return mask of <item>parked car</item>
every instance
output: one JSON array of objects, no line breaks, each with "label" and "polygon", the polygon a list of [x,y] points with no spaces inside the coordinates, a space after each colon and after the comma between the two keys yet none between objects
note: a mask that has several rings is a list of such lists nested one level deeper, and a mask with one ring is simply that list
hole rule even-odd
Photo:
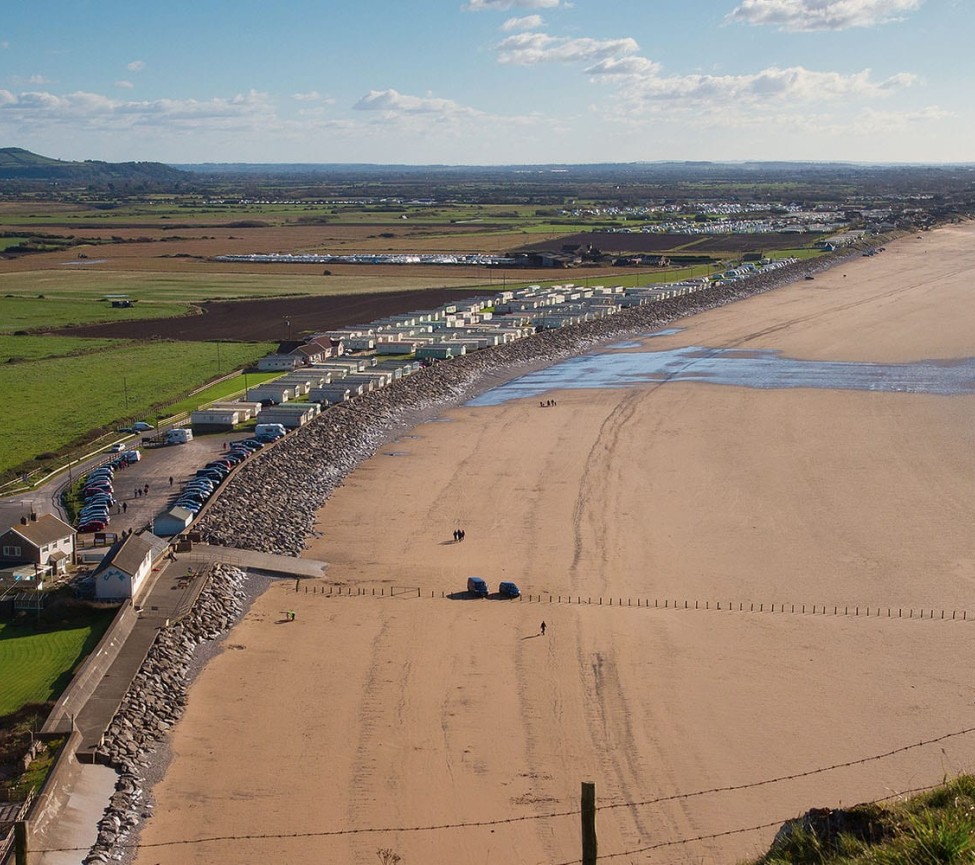
[{"label": "parked car", "polygon": [[120,442],[114,444],[110,446],[109,451],[113,453],[121,453],[125,448],[125,444]]},{"label": "parked car", "polygon": [[498,591],[501,596],[509,598],[515,598],[520,597],[521,593],[519,587],[514,582],[506,581],[502,581],[499,585]]},{"label": "parked car", "polygon": [[155,426],[144,421],[138,421],[132,424],[132,428],[134,431],[143,432],[153,430]]},{"label": "parked car", "polygon": [[489,593],[487,584],[483,578],[476,576],[470,576],[467,580],[467,592],[478,597],[487,597]]},{"label": "parked car", "polygon": [[78,530],[79,533],[90,533],[104,530],[107,524],[107,522],[95,520],[96,521],[87,522],[79,525]]}]

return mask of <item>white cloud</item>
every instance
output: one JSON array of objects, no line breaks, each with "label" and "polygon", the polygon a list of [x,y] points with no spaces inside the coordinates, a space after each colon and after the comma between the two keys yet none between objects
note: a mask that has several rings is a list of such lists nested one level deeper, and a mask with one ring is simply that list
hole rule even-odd
[{"label": "white cloud", "polygon": [[121,89],[134,89],[134,84],[130,81],[121,79],[114,82],[114,86]]},{"label": "white cloud", "polygon": [[669,111],[676,107],[698,108],[702,106],[753,105],[791,102],[810,103],[883,97],[915,83],[916,77],[908,73],[900,73],[879,81],[873,79],[869,69],[851,74],[816,71],[797,66],[788,68],[770,67],[752,74],[718,76],[701,74],[662,76],[655,73],[622,78],[621,97],[632,104],[641,104],[648,108],[665,103]]},{"label": "white cloud", "polygon": [[524,33],[508,37],[496,46],[499,63],[518,65],[531,65],[549,62],[571,63],[576,62],[597,63],[634,54],[639,50],[639,44],[633,39],[628,37],[612,40],[597,40],[585,37],[572,39],[555,37],[541,33]]},{"label": "white cloud", "polygon": [[145,62],[141,60],[134,60],[126,65],[127,70],[135,72],[139,72],[144,70],[146,66]]},{"label": "white cloud", "polygon": [[728,15],[726,20],[754,25],[770,25],[789,31],[839,30],[855,27],[869,27],[902,19],[905,14],[915,11],[920,7],[922,0],[744,0]]},{"label": "white cloud", "polygon": [[595,77],[601,77],[606,79],[635,76],[639,77],[656,75],[661,69],[660,64],[640,56],[621,58],[611,58],[603,60],[585,69],[586,74]]},{"label": "white cloud", "polygon": [[159,126],[167,129],[194,128],[200,127],[250,129],[274,124],[277,115],[266,94],[253,91],[226,99],[195,100],[164,99],[140,101],[114,99],[101,94],[79,91],[62,96],[40,90],[17,94],[4,90],[0,99],[0,132],[8,122],[15,128],[35,130],[69,124],[76,130],[119,130],[142,126]]},{"label": "white cloud", "polygon": [[362,111],[379,111],[388,116],[429,115],[445,117],[468,116],[480,116],[481,112],[460,105],[452,100],[434,97],[419,97],[400,93],[393,88],[381,91],[372,90],[358,101],[352,108]]},{"label": "white cloud", "polygon": [[558,0],[470,0],[463,8],[469,11],[508,11],[512,9],[544,9],[557,8],[561,5],[567,5]]},{"label": "white cloud", "polygon": [[502,25],[500,29],[504,32],[511,32],[521,30],[528,30],[537,29],[543,25],[543,18],[539,15],[528,15],[530,16],[508,18]]},{"label": "white cloud", "polygon": [[304,93],[294,93],[291,98],[297,101],[308,102],[320,101],[322,97],[320,95],[317,91],[311,91]]}]

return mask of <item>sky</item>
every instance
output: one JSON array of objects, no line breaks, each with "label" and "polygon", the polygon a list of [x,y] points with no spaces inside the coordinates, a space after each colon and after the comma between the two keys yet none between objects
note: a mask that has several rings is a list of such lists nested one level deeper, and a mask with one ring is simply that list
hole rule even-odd
[{"label": "sky", "polygon": [[791,160],[940,163],[975,161],[975,0],[278,0],[170,0],[166,3],[125,0],[5,0],[0,21],[0,146],[21,147],[56,159],[113,161],[492,165],[690,160]]}]

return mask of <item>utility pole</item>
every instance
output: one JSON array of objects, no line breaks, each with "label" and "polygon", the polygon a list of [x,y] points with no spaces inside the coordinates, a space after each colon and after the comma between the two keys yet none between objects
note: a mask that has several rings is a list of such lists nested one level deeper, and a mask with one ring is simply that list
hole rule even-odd
[{"label": "utility pole", "polygon": [[581,819],[582,841],[582,865],[596,865],[597,859],[597,841],[595,823],[596,808],[595,803],[595,785],[591,782],[581,782]]}]

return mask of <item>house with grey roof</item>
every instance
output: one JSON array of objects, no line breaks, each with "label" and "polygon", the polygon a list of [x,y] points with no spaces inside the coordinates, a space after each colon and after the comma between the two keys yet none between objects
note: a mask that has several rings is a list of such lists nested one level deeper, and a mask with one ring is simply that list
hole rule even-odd
[{"label": "house with grey roof", "polygon": [[151,572],[153,564],[163,554],[168,542],[148,533],[138,535],[130,534],[113,545],[92,574],[95,581],[95,596],[97,600],[110,600],[137,599],[144,588],[147,579]]},{"label": "house with grey roof", "polygon": [[0,566],[27,564],[36,566],[36,570],[43,573],[63,574],[74,557],[76,536],[76,530],[52,514],[37,515],[32,513],[29,518],[22,518],[19,524],[13,525],[0,535]]}]

